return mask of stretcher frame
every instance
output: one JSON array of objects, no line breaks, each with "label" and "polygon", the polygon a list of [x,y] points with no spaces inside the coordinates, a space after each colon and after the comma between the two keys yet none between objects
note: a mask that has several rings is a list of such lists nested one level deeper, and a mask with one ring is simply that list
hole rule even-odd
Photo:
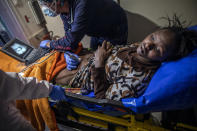
[{"label": "stretcher frame", "polygon": [[[64,121],[71,121],[85,125],[89,127],[93,127],[96,129],[111,131],[166,131],[170,130],[163,127],[154,125],[153,121],[151,117],[148,119],[144,119],[145,115],[143,114],[137,114],[133,112],[128,108],[124,107],[124,105],[120,102],[122,101],[116,101],[105,99],[97,99],[68,92],[66,92],[66,96],[69,98],[75,99],[95,104],[104,106],[109,105],[123,110],[127,112],[127,114],[120,117],[113,116],[107,115],[109,114],[104,114],[100,112],[91,111],[77,107],[73,106],[72,110],[79,115],[79,117],[77,121],[75,117],[74,117],[70,115],[64,116],[60,116],[56,115],[57,122],[62,122],[60,123],[64,124]],[[185,130],[192,130],[197,131],[197,127],[192,126],[182,123],[176,123],[176,125],[172,128],[175,130],[180,130],[178,129]],[[55,113],[57,113],[56,110]],[[59,107],[54,107],[57,108]]]}]

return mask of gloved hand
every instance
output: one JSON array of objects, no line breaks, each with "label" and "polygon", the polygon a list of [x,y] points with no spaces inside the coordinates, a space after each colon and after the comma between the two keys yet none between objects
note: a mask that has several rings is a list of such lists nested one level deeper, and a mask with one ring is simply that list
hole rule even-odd
[{"label": "gloved hand", "polygon": [[44,40],[40,42],[40,47],[46,49],[50,48],[49,47],[48,48],[47,43],[50,43],[50,40]]},{"label": "gloved hand", "polygon": [[66,61],[67,65],[67,69],[70,70],[76,69],[80,62],[80,60],[79,56],[75,54],[68,51],[67,50],[64,54],[64,57]]},{"label": "gloved hand", "polygon": [[49,8],[45,6],[41,6],[41,8],[43,12],[43,14],[51,17],[56,17],[58,14],[56,12]]},{"label": "gloved hand", "polygon": [[65,92],[64,88],[61,87],[56,85],[53,85],[52,91],[51,91],[49,95],[51,99],[56,100],[67,100],[66,95],[65,97]]}]

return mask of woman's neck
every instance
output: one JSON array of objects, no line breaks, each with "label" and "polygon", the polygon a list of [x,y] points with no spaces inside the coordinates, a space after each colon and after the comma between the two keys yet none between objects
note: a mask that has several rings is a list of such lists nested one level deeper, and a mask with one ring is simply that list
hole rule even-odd
[{"label": "woman's neck", "polygon": [[117,54],[117,56],[128,64],[132,66],[142,66],[146,67],[144,66],[155,68],[159,66],[160,66],[161,63],[160,62],[152,61],[137,54],[136,49],[136,47],[128,47],[130,48],[126,48],[122,50],[120,50]]}]

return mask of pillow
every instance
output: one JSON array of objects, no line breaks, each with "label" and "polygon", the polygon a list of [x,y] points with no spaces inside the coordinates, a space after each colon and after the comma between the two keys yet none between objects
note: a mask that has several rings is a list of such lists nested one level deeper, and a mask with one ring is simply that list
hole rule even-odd
[{"label": "pillow", "polygon": [[137,98],[132,98],[122,99],[122,101],[125,107],[129,107],[132,110],[137,113],[145,113],[155,111],[160,111],[178,109],[190,107],[197,103],[197,49],[190,54],[184,58],[181,59],[177,61],[163,63],[161,66],[154,75],[148,87],[142,96],[141,96]]},{"label": "pillow", "polygon": [[197,25],[195,25],[188,28],[190,30],[196,30],[197,32]]}]

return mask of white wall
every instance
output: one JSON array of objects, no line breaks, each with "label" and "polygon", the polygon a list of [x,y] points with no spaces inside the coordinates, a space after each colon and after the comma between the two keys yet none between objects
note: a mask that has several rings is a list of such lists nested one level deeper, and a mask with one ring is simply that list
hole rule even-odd
[{"label": "white wall", "polygon": [[163,26],[167,25],[167,21],[159,19],[168,15],[171,18],[175,12],[178,16],[181,15],[181,19],[182,21],[186,20],[188,24],[191,22],[191,25],[197,25],[197,0],[120,0],[120,4],[122,8],[123,8],[127,11],[128,21],[129,31],[128,42],[133,42],[140,41],[148,34],[156,30],[159,26]]},{"label": "white wall", "polygon": [[64,35],[64,30],[63,23],[60,17],[60,16],[55,17],[51,17],[45,16],[46,22],[47,20],[47,25],[46,25],[49,31],[53,31],[55,33],[53,34],[61,37],[65,36]]},{"label": "white wall", "polygon": [[[15,18],[16,23],[14,23],[15,28],[19,28],[17,24],[21,25],[22,31],[18,31],[19,32],[19,34],[15,34],[16,31],[15,30],[13,35],[15,37],[16,37],[23,35],[25,35],[25,39],[26,40],[22,39],[23,40],[30,43],[32,45],[36,47],[38,47],[40,43],[41,39],[42,41],[42,36],[47,32],[46,28],[44,24],[37,24],[34,16],[31,9],[30,8],[27,0],[21,0],[17,2],[12,0],[1,0],[2,2],[7,3],[8,3],[11,10],[7,9],[9,8],[3,10],[3,14],[5,10],[7,13],[3,15],[13,14]],[[6,16],[8,17],[6,21],[11,21],[9,20],[13,19],[13,16]],[[28,20],[24,19],[27,18]],[[18,37],[20,38],[22,37]]]},{"label": "white wall", "polygon": [[179,15],[182,15],[183,20],[187,20],[189,22],[191,21],[193,25],[196,24],[197,24],[197,0],[120,0],[121,7],[130,12],[139,14],[145,17],[159,25],[162,25],[166,22],[159,20],[159,18],[167,15],[171,16],[175,13]]}]

